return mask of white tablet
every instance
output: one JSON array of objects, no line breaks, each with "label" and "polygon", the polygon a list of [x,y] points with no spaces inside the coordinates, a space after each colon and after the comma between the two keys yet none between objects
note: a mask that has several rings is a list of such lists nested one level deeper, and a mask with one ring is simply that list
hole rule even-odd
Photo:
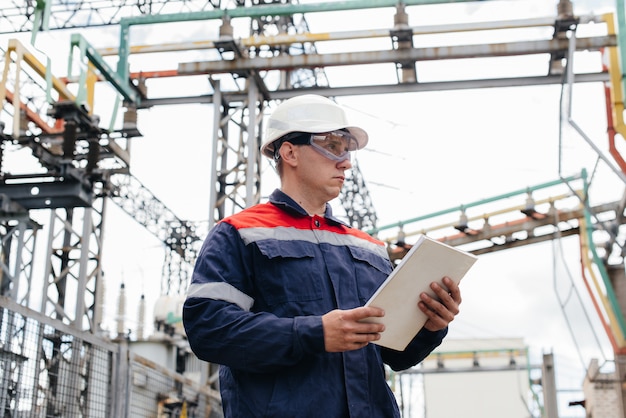
[{"label": "white tablet", "polygon": [[440,282],[446,276],[458,283],[477,260],[477,256],[453,247],[421,234],[418,240],[364,306],[372,306],[381,308],[385,310],[385,316],[381,318],[377,317],[367,318],[365,322],[384,323],[385,331],[381,333],[381,339],[373,343],[402,351],[421,329],[428,318],[417,306],[421,293],[425,292],[435,298],[437,297],[430,288],[431,282]]}]

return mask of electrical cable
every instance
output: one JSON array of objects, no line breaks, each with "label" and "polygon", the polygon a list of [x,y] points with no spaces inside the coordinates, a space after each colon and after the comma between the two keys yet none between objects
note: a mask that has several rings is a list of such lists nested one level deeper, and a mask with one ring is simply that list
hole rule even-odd
[{"label": "electrical cable", "polygon": [[[600,161],[603,161],[610,170],[615,173],[620,180],[626,184],[626,175],[616,168],[597,146],[593,143],[572,118],[572,95],[574,75],[573,70],[573,60],[576,42],[576,28],[570,30],[568,52],[562,80],[561,81],[559,119],[560,120],[558,134],[558,177],[565,180],[562,170],[562,165],[563,157],[562,152],[563,148],[563,128],[566,123],[570,125],[583,139],[592,149],[597,156],[591,176],[587,182],[590,188],[597,171]],[[591,209],[588,200],[588,195],[580,196],[571,186],[568,181],[564,181],[567,187],[578,197],[580,202],[595,220],[597,226],[600,226],[611,238],[613,242],[617,242],[617,234],[614,232],[611,224],[597,218]]]},{"label": "electrical cable", "polygon": [[[557,226],[556,234],[556,238],[552,240],[553,258],[553,286],[555,294],[567,326],[573,341],[579,359],[584,371],[587,366],[584,360],[580,347],[578,343],[571,323],[565,310],[566,306],[570,301],[572,296],[575,295],[580,305],[583,314],[587,322],[596,343],[604,360],[606,361],[606,357],[602,349],[602,345],[596,333],[593,328],[591,320],[587,311],[585,308],[583,300],[575,284],[571,273],[564,258],[562,243],[562,237]],[[564,299],[562,299],[558,289],[557,282],[558,276],[556,267],[559,258],[566,272],[565,276],[569,279],[569,285],[568,296]],[[558,225],[558,216],[555,212],[555,226]]]},{"label": "electrical cable", "polygon": [[[558,218],[555,212],[556,237],[553,241],[553,284],[555,293],[580,360],[584,370],[587,368],[582,355],[580,347],[575,337],[574,330],[565,310],[571,296],[575,294],[578,299],[584,315],[589,325],[593,336],[599,348],[604,361],[606,362],[606,357],[596,333],[591,325],[591,321],[587,311],[584,306],[582,299],[576,287],[571,274],[564,259],[562,244],[562,238],[558,224]],[[573,57],[575,51],[576,29],[570,29],[569,48],[565,66],[564,77],[561,83],[560,102],[560,114],[558,150],[558,176],[563,179],[562,169],[563,129],[566,122],[578,132],[592,149],[596,152],[597,156],[592,173],[591,180],[596,174],[600,160],[604,161],[611,169],[616,170],[603,155],[601,151],[593,144],[571,118],[572,110]],[[557,260],[557,245],[560,257],[571,285],[569,295],[565,300],[561,299],[557,286],[557,274],[556,270]],[[588,193],[588,187],[585,191],[586,194],[582,196],[575,192],[569,183],[565,182],[567,186],[578,198],[581,204],[591,215],[597,224],[614,239],[616,239],[609,226],[595,216],[589,204]],[[625,179],[621,176],[617,173],[620,178]],[[588,184],[592,185],[590,180]]]}]

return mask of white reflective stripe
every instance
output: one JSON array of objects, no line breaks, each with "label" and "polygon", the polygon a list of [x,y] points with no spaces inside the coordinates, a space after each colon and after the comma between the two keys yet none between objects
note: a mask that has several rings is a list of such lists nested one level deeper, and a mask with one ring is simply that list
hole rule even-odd
[{"label": "white reflective stripe", "polygon": [[213,282],[211,283],[194,283],[190,285],[187,294],[187,298],[193,297],[226,301],[237,305],[242,309],[249,312],[254,302],[253,298],[247,295],[228,283],[220,282]]},{"label": "white reflective stripe", "polygon": [[322,242],[338,246],[350,246],[363,248],[372,252],[383,258],[388,258],[388,254],[384,245],[378,245],[372,242],[347,234],[341,234],[324,230],[317,230],[299,229],[292,227],[278,227],[268,228],[259,227],[255,228],[243,228],[238,230],[245,244],[266,239],[272,239],[282,241],[305,241],[317,244]]},{"label": "white reflective stripe", "polygon": [[362,248],[374,253],[383,258],[387,259],[388,255],[387,248],[383,245],[379,245],[361,238],[351,235],[339,234],[323,230],[317,230],[316,233],[321,235],[324,241],[332,245],[342,246],[343,245]]}]

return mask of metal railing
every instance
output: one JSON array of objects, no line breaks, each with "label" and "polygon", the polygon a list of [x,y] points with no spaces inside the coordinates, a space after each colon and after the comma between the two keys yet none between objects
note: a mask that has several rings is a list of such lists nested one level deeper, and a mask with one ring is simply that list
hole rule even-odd
[{"label": "metal railing", "polygon": [[[0,415],[4,418],[40,418],[55,417],[90,418],[109,417],[122,418],[202,416],[217,418],[222,415],[218,395],[195,379],[173,371],[176,367],[168,367],[134,353],[132,343],[125,340],[112,342],[107,338],[74,329],[68,325],[18,304],[6,297],[0,297]],[[162,343],[163,350],[176,362],[181,354],[175,344]],[[199,361],[183,351],[182,356],[189,362]]]}]

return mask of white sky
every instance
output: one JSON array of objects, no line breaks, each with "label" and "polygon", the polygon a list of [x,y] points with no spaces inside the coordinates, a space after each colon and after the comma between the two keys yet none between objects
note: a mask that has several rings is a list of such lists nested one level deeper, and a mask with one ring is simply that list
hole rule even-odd
[{"label": "white sky", "polygon": [[[356,122],[370,133],[370,146],[356,155],[368,185],[381,226],[555,180],[562,174],[567,176],[593,169],[594,156],[590,147],[572,129],[565,131],[563,148],[559,150],[559,86],[546,86],[344,97],[337,101],[349,108]],[[544,351],[555,353],[559,390],[580,388],[589,359],[612,360],[612,352],[589,301],[580,276],[578,236],[566,239],[483,255],[462,283],[463,299],[461,313],[451,326],[449,338],[523,338],[531,351],[531,362],[538,363]],[[133,141],[131,172],[180,218],[198,221],[208,219],[211,159],[209,154],[213,108],[207,104],[151,108],[138,114],[142,137]],[[150,311],[159,293],[163,252],[160,242],[114,205],[110,203],[103,260],[108,293],[106,313],[112,325],[115,316],[116,292],[122,280],[126,283],[129,317],[143,291]],[[420,13],[411,13],[410,26],[489,20],[555,16],[557,0],[515,0],[419,7]],[[599,84],[575,85],[572,117],[605,153],[607,144],[603,86]],[[392,26],[393,10],[376,10],[376,22],[368,15],[336,13],[332,19],[320,13],[306,17],[312,32],[339,31]],[[597,204],[620,199],[625,186],[603,166],[593,191]],[[418,76],[424,80],[471,77],[471,65],[453,66],[436,63],[418,67]],[[47,36],[57,42],[55,49],[47,49],[59,76],[66,74],[67,52],[60,45],[69,45],[69,33],[40,34],[42,44]],[[95,46],[116,46],[118,36],[117,28],[84,32],[84,36]],[[574,1],[575,14],[600,13],[613,8],[613,1]],[[530,57],[528,62],[519,62],[510,70],[522,73],[544,68]],[[151,61],[142,69],[175,68],[175,63],[148,56]],[[576,297],[571,297],[563,312],[558,302],[565,299],[574,285],[588,311],[584,311]],[[264,196],[271,191],[276,178],[271,169],[265,168]],[[184,86],[176,85],[176,92],[150,90],[150,95],[185,95]],[[344,69],[327,70],[330,79],[345,83]],[[183,41],[186,32],[166,31],[167,43],[176,37]],[[348,77],[374,77],[371,71],[351,71]],[[159,35],[152,30],[145,43],[159,43]],[[474,69],[478,75],[496,71],[483,65]],[[590,69],[597,72],[598,57],[589,56]],[[560,413],[577,416],[571,408]],[[574,325],[574,333],[570,333],[568,322]],[[564,159],[559,173],[559,155]],[[215,39],[214,31],[204,38]],[[210,90],[206,84],[195,88]]]}]

